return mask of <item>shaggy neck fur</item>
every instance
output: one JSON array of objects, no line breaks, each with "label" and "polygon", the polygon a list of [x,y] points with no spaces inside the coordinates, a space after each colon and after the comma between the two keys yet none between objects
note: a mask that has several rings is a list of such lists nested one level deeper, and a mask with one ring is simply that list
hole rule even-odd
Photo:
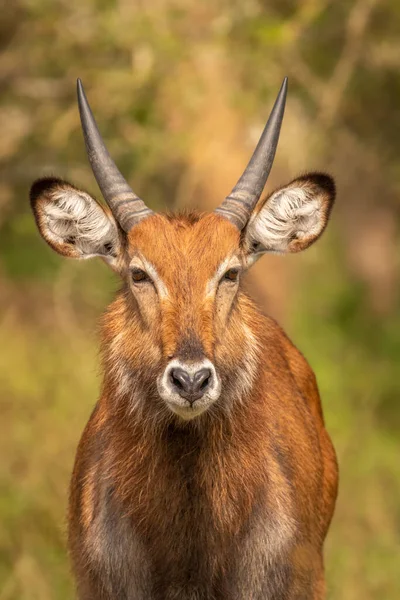
[{"label": "shaggy neck fur", "polygon": [[[103,355],[106,374],[103,395],[96,418],[101,424],[102,437],[107,445],[108,466],[106,478],[113,482],[113,491],[126,519],[132,519],[135,529],[146,542],[162,587],[164,580],[177,581],[209,580],[214,589],[229,567],[224,561],[233,539],[239,544],[247,529],[248,521],[258,502],[258,496],[266,486],[264,465],[268,454],[265,426],[265,408],[258,385],[262,341],[255,332],[262,331],[260,316],[246,296],[240,295],[224,340],[216,347],[214,360],[222,378],[223,392],[216,406],[191,422],[184,422],[170,412],[158,397],[154,382],[162,363],[162,353],[131,312],[123,293],[108,310],[103,331]],[[232,360],[232,348],[235,348],[236,360]],[[147,348],[145,356],[140,353],[141,347]],[[130,332],[126,333],[129,318]],[[129,336],[131,348],[126,345]],[[191,572],[196,564],[196,573]]]}]

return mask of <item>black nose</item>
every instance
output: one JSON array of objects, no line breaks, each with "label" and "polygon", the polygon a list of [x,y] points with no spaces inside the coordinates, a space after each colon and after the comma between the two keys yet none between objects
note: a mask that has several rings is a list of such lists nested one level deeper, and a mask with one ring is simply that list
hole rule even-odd
[{"label": "black nose", "polygon": [[209,387],[211,382],[212,376],[211,370],[207,368],[203,368],[192,374],[180,367],[176,367],[170,371],[170,380],[176,392],[182,397],[190,402],[191,404],[203,396]]}]

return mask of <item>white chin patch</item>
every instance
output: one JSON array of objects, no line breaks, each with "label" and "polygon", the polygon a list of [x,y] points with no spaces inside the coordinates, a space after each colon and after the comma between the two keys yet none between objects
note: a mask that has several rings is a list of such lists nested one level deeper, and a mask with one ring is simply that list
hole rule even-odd
[{"label": "white chin patch", "polygon": [[[221,383],[214,366],[207,358],[201,362],[185,363],[175,359],[169,362],[163,373],[159,378],[157,382],[157,386],[159,394],[170,410],[184,420],[188,421],[197,417],[207,410],[213,403],[217,401],[221,393]],[[191,403],[180,395],[171,383],[170,378],[171,370],[175,368],[181,368],[186,370],[189,374],[193,375],[201,369],[208,368],[211,372],[211,384],[202,397]]]},{"label": "white chin patch", "polygon": [[167,401],[166,404],[170,410],[181,418],[186,421],[192,420],[194,418],[199,416],[208,409],[211,403],[205,404],[207,405],[197,406],[198,402],[191,406],[188,402],[184,405],[172,403]]}]

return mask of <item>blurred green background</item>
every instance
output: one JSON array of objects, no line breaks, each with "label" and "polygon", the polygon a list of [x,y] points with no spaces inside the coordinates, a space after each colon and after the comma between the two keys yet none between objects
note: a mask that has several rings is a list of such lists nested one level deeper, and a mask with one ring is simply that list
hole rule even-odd
[{"label": "blurred green background", "polygon": [[47,173],[62,176],[93,193],[98,194],[85,154],[75,97],[75,79],[81,77],[111,154],[134,188],[154,208],[189,206],[213,209],[233,186],[254,146],[284,75],[289,75],[290,91],[281,139],[269,187],[285,183],[307,169],[329,170],[337,179],[338,197],[329,229],[317,245],[300,256],[265,258],[256,265],[248,283],[262,306],[279,320],[317,372],[327,424],[337,450],[341,475],[337,509],[325,548],[329,600],[398,600],[400,596],[400,370],[399,256],[400,118],[400,3],[396,0],[114,0],[15,0],[1,4],[0,131],[0,428],[0,600],[62,600],[74,596],[65,549],[65,516],[68,480],[78,439],[99,392],[97,320],[119,283],[97,260],[81,263],[60,258],[47,247],[37,233],[29,207],[28,192],[32,180]]}]

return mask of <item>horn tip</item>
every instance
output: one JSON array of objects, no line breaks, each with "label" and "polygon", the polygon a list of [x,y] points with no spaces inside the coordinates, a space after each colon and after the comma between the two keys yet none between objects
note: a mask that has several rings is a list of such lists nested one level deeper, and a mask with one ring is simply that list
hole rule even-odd
[{"label": "horn tip", "polygon": [[82,82],[80,78],[78,78],[77,81],[77,95],[79,110],[82,115],[82,110],[86,110],[88,109],[87,105],[87,101],[85,91]]},{"label": "horn tip", "polygon": [[77,90],[78,98],[84,95],[84,90],[82,80],[79,78],[77,78]]}]

